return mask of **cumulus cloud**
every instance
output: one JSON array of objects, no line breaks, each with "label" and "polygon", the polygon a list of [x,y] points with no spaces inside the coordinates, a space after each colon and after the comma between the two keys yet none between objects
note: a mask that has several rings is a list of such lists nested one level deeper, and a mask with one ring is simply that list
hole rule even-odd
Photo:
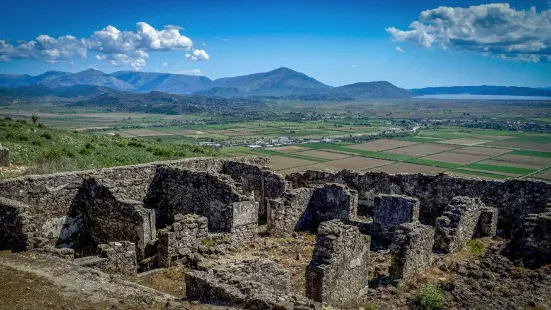
[{"label": "cumulus cloud", "polygon": [[546,10],[539,12],[533,7],[528,10],[516,10],[506,3],[494,3],[465,8],[457,7],[441,7],[421,12],[418,20],[411,23],[408,30],[401,30],[394,27],[389,27],[385,30],[390,33],[393,40],[407,42],[414,45],[423,47],[475,52],[480,54],[509,60],[539,62],[551,62],[551,10]]},{"label": "cumulus cloud", "polygon": [[190,60],[195,61],[202,61],[209,60],[210,57],[209,56],[205,51],[206,50],[195,49],[185,55],[185,57]]},{"label": "cumulus cloud", "polygon": [[163,62],[162,61],[161,66],[166,67],[168,66],[168,62]]},{"label": "cumulus cloud", "polygon": [[396,51],[403,53],[405,51],[399,46],[397,46],[396,49]]},{"label": "cumulus cloud", "polygon": [[7,61],[15,59],[36,59],[49,62],[70,61],[75,57],[86,58],[88,50],[97,53],[96,60],[107,61],[114,66],[129,67],[138,70],[144,67],[150,52],[182,50],[188,52],[185,57],[191,60],[208,60],[210,56],[203,50],[193,49],[193,41],[179,32],[184,28],[173,25],[166,25],[163,30],[158,30],[144,22],[137,22],[135,31],[122,31],[110,25],[101,30],[95,31],[90,37],[78,39],[69,35],[55,38],[45,35],[38,36],[35,40],[28,41],[19,41],[13,44],[5,40],[0,40],[0,61]]}]

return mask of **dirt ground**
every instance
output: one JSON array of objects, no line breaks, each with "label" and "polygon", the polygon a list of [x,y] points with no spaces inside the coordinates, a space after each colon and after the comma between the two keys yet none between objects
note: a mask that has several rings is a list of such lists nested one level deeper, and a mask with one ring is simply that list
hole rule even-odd
[{"label": "dirt ground", "polygon": [[270,166],[276,171],[287,169],[295,167],[299,167],[307,165],[315,164],[316,162],[303,159],[292,158],[283,156],[269,156],[270,160]]},{"label": "dirt ground", "polygon": [[530,150],[534,151],[547,152],[551,152],[551,144],[544,144],[531,148]]},{"label": "dirt ground", "polygon": [[123,132],[136,136],[163,136],[174,135],[171,133],[163,132],[147,129],[132,129],[130,130],[126,130]]},{"label": "dirt ground", "polygon": [[422,143],[424,144],[419,144],[400,148],[387,151],[389,153],[404,155],[413,156],[425,156],[443,152],[452,150],[458,147],[454,146],[430,143]]},{"label": "dirt ground", "polygon": [[318,150],[308,150],[310,151],[305,151],[296,153],[296,154],[301,155],[319,158],[324,159],[334,160],[346,158],[352,156],[350,155],[343,154],[341,153],[329,152]]},{"label": "dirt ground", "polygon": [[459,149],[454,150],[455,153],[466,154],[471,155],[496,156],[501,155],[506,153],[511,152],[511,150],[498,148],[486,147],[479,147],[475,146],[473,147],[467,147]]},{"label": "dirt ground", "polygon": [[424,159],[437,161],[446,162],[460,164],[466,164],[479,161],[488,158],[488,156],[481,155],[477,155],[463,154],[452,152],[444,152],[424,157],[422,158]]},{"label": "dirt ground", "polygon": [[451,144],[467,146],[473,146],[483,144],[490,142],[492,141],[490,140],[482,140],[466,138],[460,138],[458,139],[454,139],[438,141],[438,143]]},{"label": "dirt ground", "polygon": [[269,148],[270,151],[274,151],[282,153],[292,153],[296,152],[309,150],[308,148],[297,146],[281,146],[283,147],[279,147]]},{"label": "dirt ground", "polygon": [[353,156],[355,157],[350,157],[333,161],[315,164],[307,167],[308,169],[315,170],[323,170],[325,169],[341,171],[339,170],[345,169],[358,170],[358,171],[380,166],[387,165],[393,163],[392,161],[377,159],[373,158],[369,158],[358,156]]},{"label": "dirt ground", "polygon": [[522,149],[534,147],[538,145],[538,143],[532,142],[517,141],[509,140],[503,140],[499,141],[495,141],[487,144],[489,146],[498,146]]},{"label": "dirt ground", "polygon": [[405,163],[394,163],[396,164],[387,165],[371,169],[373,171],[385,172],[393,174],[406,173],[425,173],[432,174],[444,171],[446,169],[435,167],[421,165]]},{"label": "dirt ground", "polygon": [[417,144],[419,143],[414,142],[394,140],[384,139],[376,140],[360,144],[347,146],[348,148],[364,150],[375,151],[383,151]]}]

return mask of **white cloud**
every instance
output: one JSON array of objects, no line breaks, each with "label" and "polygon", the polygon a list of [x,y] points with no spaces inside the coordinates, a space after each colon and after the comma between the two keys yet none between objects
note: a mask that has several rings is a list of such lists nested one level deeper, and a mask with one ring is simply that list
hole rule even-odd
[{"label": "white cloud", "polygon": [[204,50],[195,49],[189,53],[186,54],[185,57],[190,60],[195,61],[202,61],[209,60],[210,57],[209,56]]},{"label": "white cloud", "polygon": [[168,66],[168,62],[163,62],[162,61],[161,66],[166,67]]},{"label": "white cloud", "polygon": [[187,51],[186,58],[193,60],[208,60],[209,56],[205,51],[192,49],[193,41],[180,33],[181,27],[168,24],[163,30],[158,30],[144,22],[137,22],[135,31],[122,31],[110,25],[101,30],[96,31],[88,38],[78,39],[69,35],[55,38],[45,35],[38,36],[35,40],[18,42],[14,45],[4,40],[0,40],[0,61],[8,61],[14,59],[37,59],[49,62],[70,61],[75,57],[86,58],[88,50],[98,54],[94,57],[98,60],[107,61],[113,65],[129,67],[138,70],[144,67],[150,52],[182,50]]},{"label": "white cloud", "polygon": [[399,46],[397,46],[396,49],[396,51],[403,53],[405,51]]},{"label": "white cloud", "polygon": [[184,30],[184,27],[183,27],[176,25],[165,25],[164,28],[168,30],[174,30],[172,29],[179,30]]},{"label": "white cloud", "polygon": [[551,62],[551,9],[539,12],[533,7],[528,10],[516,10],[506,3],[494,3],[465,8],[457,7],[441,7],[421,12],[418,20],[411,23],[408,30],[401,30],[391,26],[385,30],[391,34],[393,40],[407,42],[411,44],[423,47],[475,52],[484,55],[511,60],[537,62]]},{"label": "white cloud", "polygon": [[191,70],[185,70],[177,72],[179,74],[189,75],[202,76],[204,75],[202,71],[199,69],[193,69]]},{"label": "white cloud", "polygon": [[351,67],[356,68],[357,66],[358,65],[355,64],[351,65]]}]

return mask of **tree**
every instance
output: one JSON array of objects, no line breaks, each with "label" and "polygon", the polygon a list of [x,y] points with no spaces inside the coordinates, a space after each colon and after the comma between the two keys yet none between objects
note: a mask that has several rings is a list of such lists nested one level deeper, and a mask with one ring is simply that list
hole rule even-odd
[{"label": "tree", "polygon": [[34,114],[33,113],[32,118],[33,124],[37,124],[36,123],[40,117],[38,115]]}]

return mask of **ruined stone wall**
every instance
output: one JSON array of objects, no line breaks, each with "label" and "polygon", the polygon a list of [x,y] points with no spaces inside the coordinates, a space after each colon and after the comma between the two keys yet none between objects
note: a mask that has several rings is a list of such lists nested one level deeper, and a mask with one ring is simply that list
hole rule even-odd
[{"label": "ruined stone wall", "polygon": [[460,196],[479,197],[487,206],[498,208],[499,212],[498,229],[502,231],[501,235],[510,236],[511,232],[522,225],[523,218],[528,214],[542,212],[551,197],[551,184],[541,182],[522,180],[488,181],[484,180],[454,177],[443,174],[435,175],[413,174],[399,174],[395,175],[379,172],[371,172],[361,173],[348,170],[344,170],[337,173],[320,171],[310,171],[286,175],[286,180],[292,183],[293,188],[303,187],[315,184],[331,182],[346,184],[350,188],[358,190],[360,205],[358,211],[359,215],[370,214],[374,197],[378,194],[397,194],[411,196],[419,199],[421,207],[420,214],[420,219],[423,223],[433,225],[436,218],[442,214],[445,207],[453,197]]},{"label": "ruined stone wall", "polygon": [[9,149],[8,149],[4,147],[0,144],[0,166],[8,167],[11,165],[10,154]]},{"label": "ruined stone wall", "polygon": [[279,268],[273,261],[256,259],[245,260],[226,263],[220,266],[211,267],[200,270],[186,272],[185,278],[186,284],[186,297],[192,299],[198,299],[206,302],[248,309],[262,310],[267,309],[318,309],[319,305],[302,296],[289,294],[290,282],[290,276],[287,270]]},{"label": "ruined stone wall", "polygon": [[352,218],[356,217],[358,203],[357,192],[349,189],[345,186],[338,184],[326,184],[315,188],[309,202],[305,212],[301,216],[296,225],[296,231],[307,231],[316,232],[319,225],[323,222],[335,219],[338,219],[346,221]]},{"label": "ruined stone wall", "polygon": [[450,253],[460,249],[470,240],[474,237],[482,210],[485,206],[480,199],[467,197],[458,196],[453,198],[446,208],[442,216],[436,219],[435,232],[435,238],[434,249]]},{"label": "ruined stone wall", "polygon": [[[27,176],[4,180],[0,180],[0,196],[29,205],[28,212],[32,217],[32,223],[35,228],[33,236],[38,239],[47,239],[48,245],[72,246],[77,238],[76,234],[83,228],[84,222],[73,212],[81,203],[83,180],[92,177],[105,184],[111,184],[113,193],[118,197],[126,199],[142,200],[148,191],[158,166],[167,166],[202,169],[206,171],[220,172],[226,159],[220,158],[190,158],[187,159],[146,164],[85,171],[71,172],[37,176]],[[231,158],[232,161],[248,164],[264,166],[268,164],[268,159],[260,157],[253,157],[249,158]]]},{"label": "ruined stone wall", "polygon": [[334,220],[321,223],[319,227],[312,259],[306,270],[306,296],[318,302],[324,302],[337,307],[345,306],[355,302],[361,290],[368,285],[369,272],[368,267],[370,248],[370,237],[359,233],[358,227],[347,225],[338,220]]},{"label": "ruined stone wall", "polygon": [[270,234],[274,236],[290,236],[296,229],[296,225],[303,214],[306,210],[314,192],[314,188],[300,188],[287,190],[280,198],[271,200],[269,201],[268,210],[267,229]]},{"label": "ruined stone wall", "polygon": [[248,164],[236,161],[229,160],[224,162],[223,166],[220,172],[229,175],[237,182],[241,183],[243,194],[248,196],[253,195],[255,201],[259,203],[259,213],[258,215],[260,219],[266,219],[267,200],[279,197],[285,192],[286,187],[286,183],[284,179],[281,175],[275,173],[268,168],[257,165]]},{"label": "ruined stone wall", "polygon": [[119,242],[110,242],[107,244],[102,244],[98,245],[98,256],[107,259],[101,263],[100,268],[116,273],[129,276],[135,276],[137,273],[137,257],[134,243],[127,241],[123,241]]},{"label": "ruined stone wall", "polygon": [[390,274],[393,279],[407,279],[429,267],[432,263],[431,258],[434,241],[434,228],[430,226],[422,224],[418,222],[400,224],[394,233],[394,238],[390,248],[392,259],[390,270]]},{"label": "ruined stone wall", "polygon": [[240,243],[249,241],[255,238],[258,233],[258,213],[259,203],[252,201],[244,201],[240,202],[235,202],[230,205],[232,212],[230,234],[231,240],[236,243]]},{"label": "ruined stone wall", "polygon": [[193,214],[189,214],[185,215],[177,214],[174,219],[174,223],[167,228],[157,231],[158,242],[157,249],[157,263],[159,267],[170,267],[175,261],[182,259],[186,256],[197,252],[197,248],[202,240],[208,237],[208,221],[206,217]]},{"label": "ruined stone wall", "polygon": [[229,176],[187,169],[166,167],[159,167],[146,199],[147,206],[156,209],[157,223],[160,228],[170,224],[176,214],[198,214],[208,217],[209,231],[216,232],[230,232],[232,226],[233,210],[230,205],[235,202],[247,201],[248,197],[241,195]]},{"label": "ruined stone wall", "polygon": [[539,267],[539,266],[551,263],[551,206],[544,213],[538,214],[532,214],[526,217],[523,227],[516,232],[511,242],[513,252],[512,254],[514,258],[521,258],[526,266],[531,267]]},{"label": "ruined stone wall", "polygon": [[111,191],[110,187],[99,183],[94,179],[85,180],[84,187],[86,191],[85,196],[85,205],[81,206],[85,219],[86,227],[85,229],[91,241],[96,244],[104,244],[120,240],[127,240],[133,242],[139,259],[143,259],[147,243],[154,239],[156,234],[154,210],[144,208],[143,202],[132,200],[119,198]]},{"label": "ruined stone wall", "polygon": [[33,236],[33,232],[36,228],[32,225],[27,212],[28,206],[20,202],[1,197],[0,198],[0,250],[7,249],[15,249],[20,250],[32,248],[37,245],[40,246],[40,240],[34,240]]}]

